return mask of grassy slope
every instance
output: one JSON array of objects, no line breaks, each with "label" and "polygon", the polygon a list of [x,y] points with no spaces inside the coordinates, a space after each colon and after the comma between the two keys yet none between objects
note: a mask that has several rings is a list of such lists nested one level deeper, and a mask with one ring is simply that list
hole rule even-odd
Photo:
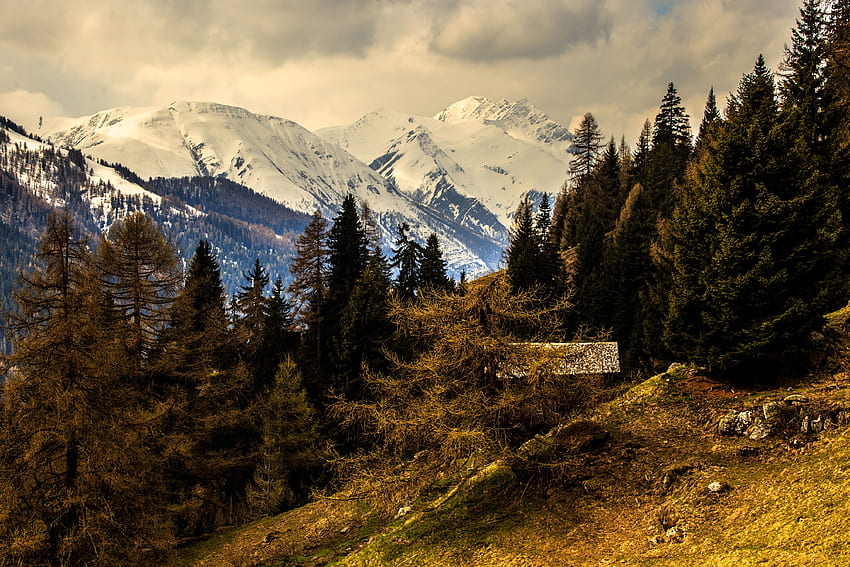
[{"label": "grassy slope", "polygon": [[[629,390],[591,415],[613,434],[613,441],[601,452],[573,457],[564,474],[546,479],[537,474],[495,484],[491,490],[454,498],[436,510],[429,510],[425,501],[414,504],[413,512],[395,521],[371,517],[364,503],[324,500],[284,515],[223,533],[170,559],[173,565],[419,565],[534,566],[565,565],[692,566],[695,562],[708,566],[850,565],[850,429],[827,432],[797,448],[786,439],[751,440],[716,436],[710,427],[725,411],[782,399],[789,391],[732,392],[710,382],[680,374],[657,376]],[[792,389],[818,401],[838,402],[850,408],[850,374],[834,371]],[[680,543],[666,541],[665,528],[675,524],[685,535]],[[721,495],[708,493],[707,484],[718,480],[732,487]]]}]

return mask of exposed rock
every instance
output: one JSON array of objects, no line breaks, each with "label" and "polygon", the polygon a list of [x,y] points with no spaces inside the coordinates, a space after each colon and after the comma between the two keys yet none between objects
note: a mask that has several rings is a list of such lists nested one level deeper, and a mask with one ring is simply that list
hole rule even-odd
[{"label": "exposed rock", "polygon": [[716,494],[720,494],[726,492],[731,488],[728,484],[719,481],[715,481],[708,484],[707,488],[710,493]]},{"label": "exposed rock", "polygon": [[749,428],[747,432],[747,437],[753,440],[760,440],[765,438],[771,435],[773,431],[771,427],[767,423],[760,421],[758,421]]},{"label": "exposed rock", "polygon": [[800,404],[804,404],[809,402],[809,398],[807,396],[800,394],[793,394],[786,396],[783,400],[785,403],[795,405]]},{"label": "exposed rock", "polygon": [[580,420],[557,426],[545,435],[538,435],[523,444],[517,451],[517,456],[525,460],[539,462],[553,462],[571,454],[591,452],[604,446],[610,438],[610,433],[594,421]]},{"label": "exposed rock", "polygon": [[784,415],[787,407],[783,404],[778,402],[768,402],[763,405],[762,408],[764,419],[768,422],[773,424],[778,423],[784,420]]},{"label": "exposed rock", "polygon": [[665,537],[669,543],[680,543],[684,538],[684,532],[680,527],[674,526],[665,531]]},{"label": "exposed rock", "polygon": [[743,435],[752,424],[754,419],[751,411],[733,411],[720,418],[717,427],[717,432],[721,435],[732,436]]}]

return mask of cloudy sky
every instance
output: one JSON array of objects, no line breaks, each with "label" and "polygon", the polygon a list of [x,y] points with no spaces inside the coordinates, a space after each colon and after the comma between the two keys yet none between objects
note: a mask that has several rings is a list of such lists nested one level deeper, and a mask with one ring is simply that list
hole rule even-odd
[{"label": "cloudy sky", "polygon": [[799,0],[99,0],[0,0],[0,112],[34,130],[39,116],[79,116],[118,106],[165,105],[177,99],[217,101],[295,120],[310,129],[348,123],[379,107],[430,116],[455,101],[472,95],[512,99],[528,98],[559,122],[573,126],[585,112],[593,112],[604,132],[633,141],[645,118],[653,117],[668,82],[674,81],[696,128],[708,90],[713,84],[722,102],[761,52],[775,70],[798,14]]}]

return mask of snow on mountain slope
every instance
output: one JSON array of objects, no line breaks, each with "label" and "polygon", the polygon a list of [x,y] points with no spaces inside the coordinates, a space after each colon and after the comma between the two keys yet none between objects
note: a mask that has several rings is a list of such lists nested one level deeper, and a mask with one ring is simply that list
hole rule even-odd
[{"label": "snow on mountain slope", "polygon": [[470,97],[452,105],[432,118],[381,110],[368,114],[350,126],[321,129],[317,133],[358,157],[384,176],[392,178],[400,189],[420,201],[435,207],[464,225],[505,242],[512,216],[522,196],[528,193],[556,193],[567,176],[572,136],[567,129],[556,123],[526,100],[517,102],[495,101],[480,97]]},{"label": "snow on mountain slope", "polygon": [[400,192],[393,183],[337,145],[320,138],[294,122],[275,117],[258,115],[241,108],[205,102],[176,102],[165,108],[118,108],[75,120],[64,129],[51,133],[52,142],[74,147],[108,162],[119,162],[145,177],[222,176],[245,185],[294,209],[310,213],[317,208],[327,217],[333,216],[347,193],[352,193],[359,202],[368,202],[390,241],[398,223],[405,222],[411,226],[412,233],[424,241],[431,232],[436,232],[441,239],[447,260],[454,270],[477,274],[497,266],[504,239],[472,224],[459,224],[428,204],[423,204]]}]

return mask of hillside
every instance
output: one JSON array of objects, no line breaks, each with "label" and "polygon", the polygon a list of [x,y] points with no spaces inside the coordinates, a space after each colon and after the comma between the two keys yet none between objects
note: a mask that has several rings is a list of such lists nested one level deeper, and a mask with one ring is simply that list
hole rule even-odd
[{"label": "hillside", "polygon": [[[561,437],[559,456],[542,465],[510,454],[495,462],[459,463],[456,471],[446,471],[445,482],[394,515],[373,513],[369,502],[337,496],[319,500],[288,513],[220,533],[169,558],[168,564],[191,566],[274,565],[473,565],[477,566],[624,565],[632,566],[739,565],[850,565],[850,519],[846,489],[850,468],[850,379],[846,355],[834,355],[805,380],[768,389],[732,388],[681,366],[620,391],[613,399],[576,418],[570,434]],[[743,435],[719,435],[720,418],[752,409],[755,416],[778,408],[783,416],[766,438],[753,426]],[[834,352],[846,351],[848,339],[843,335],[834,346]],[[830,421],[823,432],[809,425]]]}]

